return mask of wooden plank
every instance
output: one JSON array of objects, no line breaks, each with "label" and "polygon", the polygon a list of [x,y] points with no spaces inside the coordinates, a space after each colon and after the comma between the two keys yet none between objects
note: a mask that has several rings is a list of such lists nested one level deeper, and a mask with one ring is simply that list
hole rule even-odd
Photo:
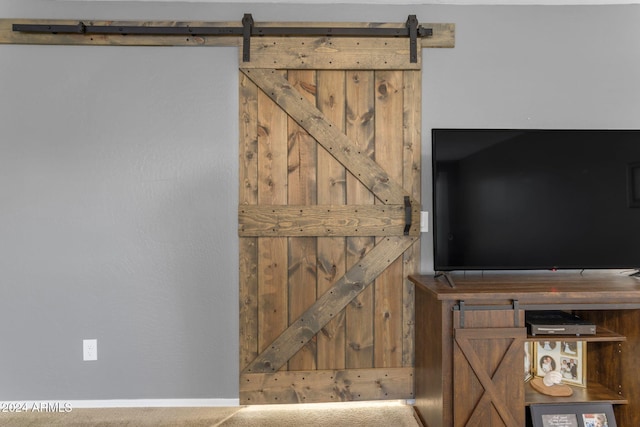
[{"label": "wooden plank", "polygon": [[417,70],[421,69],[421,49],[418,49],[418,60],[414,63],[410,62],[409,37],[396,38],[388,37],[383,38],[329,37],[266,37],[252,38],[249,62],[242,62],[242,52],[240,52],[240,62],[244,68],[259,68],[331,69],[335,70],[354,69],[410,69]]},{"label": "wooden plank", "polygon": [[[306,131],[289,118],[288,123],[288,161],[287,165],[288,179],[287,187],[288,191],[288,205],[294,204],[304,206],[315,205],[317,201],[316,181],[317,167],[317,143]],[[316,279],[317,273],[316,263],[317,250],[315,237],[294,237],[288,239],[288,278],[289,322],[293,322],[298,317],[316,300]],[[315,103],[316,89],[316,73],[312,70],[288,70],[287,80],[311,103]],[[311,341],[289,360],[288,369],[293,370],[307,370],[316,368],[316,351],[314,342]]]},{"label": "wooden plank", "polygon": [[[239,309],[239,346],[240,370],[258,355],[258,345],[257,341],[258,331],[258,285],[257,270],[258,258],[256,238],[243,237],[239,239],[239,296],[240,300]],[[257,203],[258,197],[258,189],[257,162],[258,158],[257,135],[257,107],[258,87],[240,73],[239,80],[240,87],[239,92],[240,125],[239,136],[240,145],[239,152],[239,202],[244,205]]]},{"label": "wooden plank", "polygon": [[[343,133],[345,117],[344,71],[318,71],[318,109]],[[331,288],[338,279],[346,273],[345,241],[343,237],[318,237],[318,294],[322,295]],[[323,327],[317,337],[318,355],[318,369],[343,369],[345,365],[345,313],[342,309],[332,320]],[[318,159],[318,203],[332,205],[342,205],[346,204],[345,168],[323,148],[319,146]],[[331,217],[335,219],[346,219],[347,217],[332,211]],[[333,227],[328,227],[324,229],[333,229]],[[319,236],[326,234],[318,233]]]},{"label": "wooden plank", "polygon": [[427,23],[422,25],[424,28],[433,28],[433,36],[420,39],[420,44],[422,48],[455,48],[455,24],[451,23]]},{"label": "wooden plank", "polygon": [[[287,239],[282,237],[260,238],[258,244],[258,295],[259,311],[258,350],[262,351],[280,334],[286,329],[288,322],[287,261]],[[282,205],[287,203],[287,115],[260,90],[258,97],[258,203],[265,205]]]},{"label": "wooden plank", "polygon": [[243,372],[276,372],[294,354],[316,334],[357,295],[369,285],[375,278],[398,258],[418,238],[408,237],[388,237],[379,243],[357,264],[350,268],[344,276],[339,279],[331,289],[324,294],[302,315],[247,367]]},{"label": "wooden plank", "polygon": [[360,152],[337,126],[332,125],[318,109],[307,101],[284,79],[273,70],[253,69],[241,69],[244,73],[262,89],[266,95],[270,97],[315,138],[317,142],[321,145],[341,163],[385,204],[402,204],[405,196],[409,196],[397,182],[393,180],[380,166],[369,157]]},{"label": "wooden plank", "polygon": [[287,243],[286,238],[263,238],[258,240],[258,307],[258,351],[264,351],[271,343],[287,326],[288,316],[287,269],[282,266],[287,266]]},{"label": "wooden plank", "polygon": [[412,368],[323,370],[297,372],[283,371],[270,374],[258,373],[242,373],[240,380],[240,405],[276,403],[304,403],[407,399],[413,399],[413,382],[414,373]]},{"label": "wooden plank", "polygon": [[[346,125],[346,134],[360,152],[373,159],[374,151],[374,71],[348,71],[346,81],[346,104],[347,108]],[[374,289],[370,286],[352,300],[346,310],[347,345],[346,350],[346,367],[351,368],[373,368],[374,302]],[[369,205],[374,209],[380,208],[374,204],[375,197],[363,184],[350,173],[346,175],[347,191],[347,203],[355,205]],[[374,246],[375,242],[373,237],[347,237],[347,267],[349,268],[360,261]]]},{"label": "wooden plank", "polygon": [[[421,128],[422,76],[421,71],[404,71],[404,79],[403,126],[404,130],[403,149],[403,186],[411,195],[414,200],[421,202]],[[407,277],[420,271],[420,244],[414,244],[403,255],[403,347],[402,352],[403,366],[414,366],[415,362],[415,286]],[[419,205],[413,215],[416,232],[420,232],[420,209]]]},{"label": "wooden plank", "polygon": [[[440,300],[472,300],[478,304],[511,304],[513,300],[518,300],[521,306],[532,304],[554,304],[561,297],[565,306],[584,310],[589,309],[589,305],[616,304],[627,304],[625,308],[640,308],[640,282],[634,277],[600,271],[586,271],[581,274],[570,272],[558,272],[549,275],[539,274],[489,274],[485,272],[467,272],[463,274],[453,274],[452,277],[456,285],[454,289],[444,280],[434,280],[432,275],[416,275],[412,277],[413,281],[435,293]],[[601,286],[606,283],[606,287]]]},{"label": "wooden plank", "polygon": [[[238,209],[239,229],[239,236],[389,236],[393,235],[400,236],[404,235],[405,221],[405,205],[332,205],[314,205],[259,206],[240,205]],[[419,236],[419,223],[413,222],[409,235]],[[412,208],[412,221],[418,221],[420,205]]]},{"label": "wooden plank", "polygon": [[[403,92],[403,71],[376,71],[375,88],[376,97],[375,108],[376,131],[375,150],[376,163],[386,171],[394,182],[403,182]],[[375,310],[374,361],[376,367],[397,367],[402,366],[403,347],[403,267],[402,258],[399,258],[384,271],[380,274],[375,283]]]}]

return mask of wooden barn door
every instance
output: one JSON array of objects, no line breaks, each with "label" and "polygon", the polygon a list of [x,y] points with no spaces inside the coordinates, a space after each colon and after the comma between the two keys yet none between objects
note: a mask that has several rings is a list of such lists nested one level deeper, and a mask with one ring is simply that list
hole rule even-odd
[{"label": "wooden barn door", "polygon": [[240,61],[240,204],[238,209],[240,245],[240,404],[345,401],[413,398],[413,333],[414,311],[413,286],[406,277],[416,271],[419,259],[421,60],[410,62],[409,39],[266,37],[252,40],[250,62]]}]

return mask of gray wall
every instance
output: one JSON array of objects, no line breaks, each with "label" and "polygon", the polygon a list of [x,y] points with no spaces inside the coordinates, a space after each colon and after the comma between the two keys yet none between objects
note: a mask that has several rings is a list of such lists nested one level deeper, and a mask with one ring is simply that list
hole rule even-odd
[{"label": "gray wall", "polygon": [[[150,48],[24,46],[4,46],[0,50],[0,324],[4,325],[0,346],[0,400],[91,399],[237,398],[238,266],[236,224],[237,186],[237,90],[236,51],[231,48]],[[238,20],[249,11],[257,21],[403,21],[414,12],[423,22],[453,22],[457,24],[456,49],[425,49],[423,94],[424,206],[430,209],[430,131],[432,127],[640,128],[640,7],[636,5],[575,7],[298,5],[92,2],[86,3],[37,0],[4,0],[0,5],[0,18],[60,18]],[[98,362],[82,362],[82,338],[98,338]],[[431,235],[423,236],[423,271],[431,270]]]}]

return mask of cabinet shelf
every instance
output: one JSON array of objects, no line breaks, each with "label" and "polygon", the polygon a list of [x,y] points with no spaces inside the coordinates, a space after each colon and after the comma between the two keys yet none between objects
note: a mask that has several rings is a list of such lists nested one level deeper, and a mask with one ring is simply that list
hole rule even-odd
[{"label": "cabinet shelf", "polygon": [[629,404],[628,400],[613,391],[598,383],[593,382],[589,383],[587,387],[570,386],[573,391],[573,395],[568,397],[557,397],[544,395],[534,390],[528,382],[525,385],[525,405],[538,404],[572,403],[591,402],[603,402],[615,404]]}]

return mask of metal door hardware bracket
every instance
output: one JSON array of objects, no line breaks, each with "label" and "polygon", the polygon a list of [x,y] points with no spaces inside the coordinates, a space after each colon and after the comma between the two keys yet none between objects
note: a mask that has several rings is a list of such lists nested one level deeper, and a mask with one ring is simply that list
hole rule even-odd
[{"label": "metal door hardware bracket", "polygon": [[242,20],[243,28],[243,62],[250,62],[250,48],[251,34],[253,29],[254,21],[251,14],[245,14]]},{"label": "metal door hardware bracket", "polygon": [[408,29],[409,33],[410,43],[410,63],[417,63],[418,56],[417,53],[417,45],[418,25],[418,21],[416,15],[409,15],[406,25]]},{"label": "metal door hardware bracket", "polygon": [[165,26],[143,25],[90,25],[81,21],[77,24],[65,25],[33,24],[12,24],[12,30],[16,32],[59,34],[76,34],[145,35],[149,36],[158,35],[219,36],[243,36],[243,62],[250,62],[250,37],[261,36],[314,36],[337,37],[410,37],[410,63],[416,63],[418,59],[417,50],[417,38],[433,37],[433,29],[420,26],[415,15],[409,15],[405,28],[365,27],[275,27],[271,26],[265,27],[256,26],[251,14],[245,14],[242,20],[242,26],[225,27],[221,26]]}]

